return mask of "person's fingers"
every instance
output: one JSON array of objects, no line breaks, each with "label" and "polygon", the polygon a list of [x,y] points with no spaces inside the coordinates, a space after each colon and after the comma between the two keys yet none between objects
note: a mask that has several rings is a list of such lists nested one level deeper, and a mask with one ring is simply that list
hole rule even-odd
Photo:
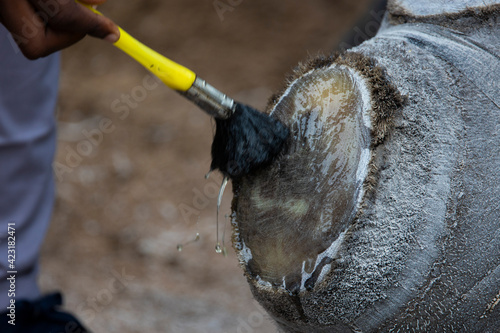
[{"label": "person's fingers", "polygon": [[45,24],[41,18],[35,13],[35,10],[29,2],[24,0],[19,0],[15,1],[0,1],[0,20],[5,27],[11,32],[12,36],[25,56],[30,59],[35,59],[45,55]]},{"label": "person's fingers", "polygon": [[[117,38],[119,34],[118,27],[109,19],[103,16],[96,14],[72,0],[30,0],[33,6],[46,16],[47,25],[54,30],[77,34],[87,34],[95,37],[113,39],[113,35]],[[86,0],[87,3],[101,3],[104,1]]]},{"label": "person's fingers", "polygon": [[[19,0],[13,0],[0,1],[0,20],[11,33],[25,56],[30,59],[34,59],[45,56],[51,53],[72,45],[81,39],[87,34],[114,42],[119,38],[119,31],[116,25],[110,20],[95,13],[71,0],[39,0],[35,1]],[[102,3],[102,0],[84,0],[87,2]]]}]

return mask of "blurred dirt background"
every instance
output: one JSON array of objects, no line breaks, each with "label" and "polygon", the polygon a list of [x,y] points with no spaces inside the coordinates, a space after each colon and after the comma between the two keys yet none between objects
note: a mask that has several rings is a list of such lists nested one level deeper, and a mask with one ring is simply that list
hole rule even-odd
[{"label": "blurred dirt background", "polygon": [[[79,44],[63,52],[63,59],[58,110],[59,130],[57,201],[52,224],[43,249],[40,283],[44,292],[60,290],[64,293],[66,308],[75,313],[93,332],[276,332],[273,322],[254,301],[230,243],[230,227],[226,229],[227,258],[215,253],[216,196],[222,177],[215,173],[208,180],[204,178],[210,163],[210,149],[214,125],[209,117],[174,92],[150,79],[143,68],[109,44],[95,39],[87,38]],[[168,57],[192,69],[213,85],[236,99],[262,109],[273,92],[281,88],[283,79],[298,62],[318,53],[329,53],[335,49],[341,38],[350,32],[370,1],[326,0],[301,1],[255,0],[204,0],[148,0],[144,1],[110,1],[99,9],[138,39]],[[230,185],[224,195],[221,219],[230,212],[231,190]],[[200,233],[201,240],[185,246],[182,252],[177,252],[177,244],[192,241]],[[225,5],[225,11],[217,11],[214,5]]]}]

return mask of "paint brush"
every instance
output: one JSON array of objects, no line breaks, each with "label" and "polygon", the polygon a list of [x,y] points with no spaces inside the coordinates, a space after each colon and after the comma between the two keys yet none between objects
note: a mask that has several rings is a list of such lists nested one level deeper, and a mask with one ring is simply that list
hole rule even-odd
[{"label": "paint brush", "polygon": [[[239,103],[218,90],[199,77],[191,70],[167,58],[141,43],[119,27],[120,33],[120,38],[114,45],[132,57],[160,79],[164,84],[186,97],[215,119],[216,129],[211,151],[212,157],[211,170],[219,169],[226,177],[234,179],[248,174],[257,169],[270,163],[273,159],[284,147],[289,131],[286,126],[277,120],[246,105]],[[92,7],[78,2],[97,14],[103,15]]]}]

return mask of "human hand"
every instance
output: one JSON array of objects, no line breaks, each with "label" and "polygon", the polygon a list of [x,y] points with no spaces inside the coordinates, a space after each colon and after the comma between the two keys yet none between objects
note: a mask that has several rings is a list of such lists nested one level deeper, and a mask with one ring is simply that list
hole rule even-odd
[{"label": "human hand", "polygon": [[[30,59],[35,59],[46,56],[52,53],[65,48],[77,42],[87,35],[104,39],[110,42],[116,42],[119,37],[118,27],[108,18],[96,14],[73,0],[0,0],[0,22],[9,30],[25,56]],[[103,3],[107,0],[80,0],[83,4],[97,5]]]}]

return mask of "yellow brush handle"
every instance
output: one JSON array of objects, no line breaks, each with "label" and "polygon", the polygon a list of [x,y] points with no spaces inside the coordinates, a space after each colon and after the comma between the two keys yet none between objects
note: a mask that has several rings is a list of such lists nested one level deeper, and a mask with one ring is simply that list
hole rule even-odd
[{"label": "yellow brush handle", "polygon": [[[178,91],[187,91],[193,84],[196,78],[196,74],[189,69],[172,61],[138,41],[121,28],[119,26],[120,36],[118,41],[113,44],[126,53],[137,61],[159,78],[169,87]],[[90,6],[77,1],[80,4],[90,9],[97,14],[102,15],[99,11]]]}]

